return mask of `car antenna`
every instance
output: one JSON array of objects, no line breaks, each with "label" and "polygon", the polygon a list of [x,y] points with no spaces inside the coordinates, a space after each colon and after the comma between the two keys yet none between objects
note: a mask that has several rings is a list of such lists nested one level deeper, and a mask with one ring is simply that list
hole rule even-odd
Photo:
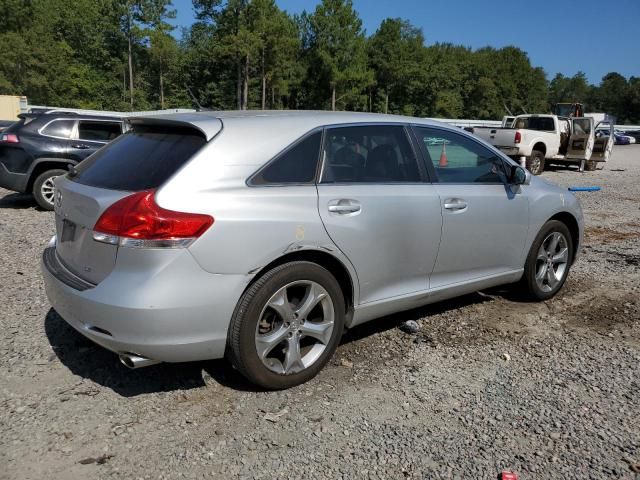
[{"label": "car antenna", "polygon": [[211,111],[211,109],[203,107],[202,106],[199,102],[197,98],[193,93],[189,86],[185,84],[185,87],[192,101],[197,107],[196,111]]}]

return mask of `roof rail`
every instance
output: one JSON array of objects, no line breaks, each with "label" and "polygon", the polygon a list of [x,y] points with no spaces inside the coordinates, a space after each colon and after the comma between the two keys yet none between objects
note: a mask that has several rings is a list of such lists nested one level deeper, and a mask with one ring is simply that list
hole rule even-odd
[{"label": "roof rail", "polygon": [[61,114],[68,114],[77,115],[78,113],[79,112],[65,110],[59,109],[54,109],[50,110],[47,110],[42,113],[49,114],[54,114],[52,113]]}]

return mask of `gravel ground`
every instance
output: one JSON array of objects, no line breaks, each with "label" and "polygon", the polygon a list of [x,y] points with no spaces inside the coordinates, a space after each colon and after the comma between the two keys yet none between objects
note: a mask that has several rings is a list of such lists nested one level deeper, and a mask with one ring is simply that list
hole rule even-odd
[{"label": "gravel ground", "polygon": [[[160,365],[134,371],[123,368],[112,354],[88,342],[64,323],[48,305],[37,266],[41,250],[54,231],[52,213],[38,211],[29,197],[0,190],[0,297],[2,301],[0,352],[0,478],[28,479],[283,478],[495,478],[502,469],[518,472],[521,479],[578,478],[640,478],[640,145],[616,148],[604,171],[580,173],[559,167],[545,172],[543,177],[563,185],[602,185],[602,193],[581,193],[587,224],[586,246],[561,295],[543,304],[524,303],[500,288],[389,317],[355,329],[347,334],[332,363],[314,381],[286,392],[267,393],[254,390],[221,361],[176,365]],[[409,319],[417,321],[419,332],[409,335],[397,327]]]}]

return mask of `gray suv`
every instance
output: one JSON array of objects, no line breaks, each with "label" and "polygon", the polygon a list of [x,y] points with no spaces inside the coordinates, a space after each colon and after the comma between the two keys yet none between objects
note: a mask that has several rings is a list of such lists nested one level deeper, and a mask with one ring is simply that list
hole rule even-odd
[{"label": "gray suv", "polygon": [[582,211],[574,195],[531,175],[490,145],[461,130],[418,118],[343,112],[255,112],[207,112],[130,119],[131,130],[78,165],[75,170],[55,181],[56,234],[43,253],[42,268],[48,297],[59,314],[80,333],[117,354],[126,366],[135,368],[160,362],[179,362],[227,357],[239,372],[268,390],[286,388],[309,380],[329,361],[346,329],[388,314],[502,284],[515,283],[533,299],[546,300],[561,290],[584,235]]}]

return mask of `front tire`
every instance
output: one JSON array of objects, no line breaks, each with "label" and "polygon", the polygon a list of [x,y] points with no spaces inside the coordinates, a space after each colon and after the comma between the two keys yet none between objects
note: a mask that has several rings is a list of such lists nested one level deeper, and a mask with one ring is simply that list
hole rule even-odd
[{"label": "front tire", "polygon": [[597,167],[597,162],[592,160],[590,160],[585,162],[585,171],[595,171]]},{"label": "front tire", "polygon": [[67,171],[60,169],[52,169],[44,172],[37,177],[34,182],[32,192],[36,202],[42,209],[50,211],[54,210],[54,199],[55,187],[53,181],[54,178],[68,173]]},{"label": "front tire", "polygon": [[227,342],[227,354],[234,367],[250,381],[266,389],[272,390],[285,389],[301,384],[311,379],[326,365],[338,346],[344,326],[345,310],[344,297],[337,281],[329,271],[312,262],[297,261],[281,265],[269,271],[256,281],[242,296],[234,313],[229,330]]},{"label": "front tire", "polygon": [[537,150],[533,150],[531,156],[526,159],[527,168],[531,173],[533,175],[540,175],[544,171],[545,165],[545,156],[543,152]]},{"label": "front tire", "polygon": [[545,224],[538,234],[532,245],[525,264],[524,274],[521,282],[530,298],[543,301],[551,298],[557,294],[564,284],[568,275],[573,257],[573,244],[571,235],[566,225],[558,220],[551,220]]}]

